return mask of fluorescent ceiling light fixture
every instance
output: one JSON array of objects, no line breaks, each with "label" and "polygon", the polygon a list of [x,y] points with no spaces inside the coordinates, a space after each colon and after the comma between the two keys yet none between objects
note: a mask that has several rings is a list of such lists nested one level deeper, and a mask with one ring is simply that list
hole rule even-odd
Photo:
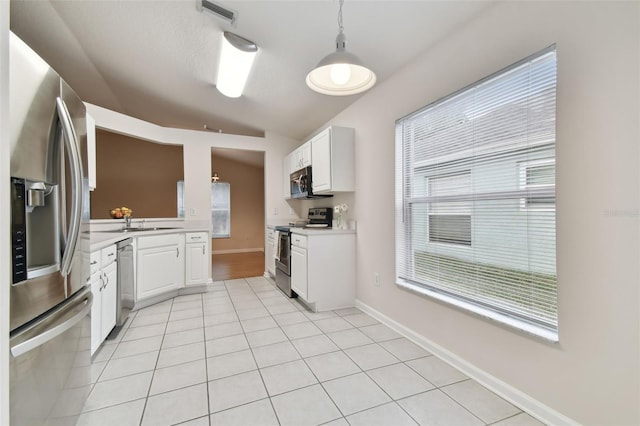
[{"label": "fluorescent ceiling light fixture", "polygon": [[376,77],[375,73],[363,65],[361,61],[354,55],[346,51],[346,38],[343,31],[342,12],[343,0],[340,0],[340,7],[338,17],[339,33],[336,39],[336,51],[324,57],[312,71],[307,74],[306,81],[307,86],[317,92],[328,95],[339,96],[351,95],[363,92],[373,87],[376,81]]},{"label": "fluorescent ceiling light fixture", "polygon": [[236,98],[241,96],[245,86],[258,49],[257,45],[251,41],[230,32],[223,32],[222,44],[217,77],[216,87],[222,94],[228,97]]}]

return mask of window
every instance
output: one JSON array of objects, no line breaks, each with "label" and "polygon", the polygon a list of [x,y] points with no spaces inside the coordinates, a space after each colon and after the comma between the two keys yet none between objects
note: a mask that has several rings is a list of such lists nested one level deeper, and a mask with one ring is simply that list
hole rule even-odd
[{"label": "window", "polygon": [[226,238],[230,237],[230,183],[217,182],[212,184],[211,204],[212,224],[212,238]]},{"label": "window", "polygon": [[[520,189],[553,189],[555,185],[555,159],[546,159],[542,160],[529,161],[520,163]],[[521,209],[546,209],[555,210],[555,197],[526,197],[521,200]]]},{"label": "window", "polygon": [[[440,202],[429,205],[428,224],[428,242],[436,242],[466,246],[471,246],[471,204],[467,202]],[[453,196],[457,194],[463,194],[469,191],[471,179],[470,171],[457,174],[439,175],[428,177],[427,189],[428,195],[432,197]]]},{"label": "window", "polygon": [[556,58],[555,45],[397,121],[396,127],[396,280],[399,285],[553,340],[557,340],[556,254],[555,233],[555,128]]},{"label": "window", "polygon": [[178,182],[177,180],[177,212],[178,218],[184,218],[185,216],[184,205],[184,182],[183,180],[179,180]]}]

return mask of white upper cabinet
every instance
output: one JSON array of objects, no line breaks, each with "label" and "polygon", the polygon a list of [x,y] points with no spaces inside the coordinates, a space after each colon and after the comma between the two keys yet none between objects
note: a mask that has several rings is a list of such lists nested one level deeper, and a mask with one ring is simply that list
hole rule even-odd
[{"label": "white upper cabinet", "polygon": [[291,198],[291,194],[290,175],[292,171],[293,153],[291,153],[285,157],[283,161],[283,169],[284,195],[285,199]]},{"label": "white upper cabinet", "polygon": [[292,154],[292,162],[290,170],[290,173],[308,166],[312,165],[312,156],[311,141],[309,141],[297,148]]},{"label": "white upper cabinet", "polygon": [[312,189],[314,193],[351,192],[355,190],[354,149],[354,130],[350,128],[331,126],[311,139],[312,177]]},{"label": "white upper cabinet", "polygon": [[337,192],[355,192],[355,161],[354,128],[331,126],[318,134],[285,157],[283,162],[284,180],[284,194],[286,199],[291,199],[290,174],[304,167],[312,166],[312,193],[329,194]]}]

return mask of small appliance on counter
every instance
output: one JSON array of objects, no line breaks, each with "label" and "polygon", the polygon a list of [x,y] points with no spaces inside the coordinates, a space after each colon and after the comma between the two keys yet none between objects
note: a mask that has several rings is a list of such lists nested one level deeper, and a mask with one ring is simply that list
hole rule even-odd
[{"label": "small appliance on counter", "polygon": [[310,208],[308,214],[308,222],[305,226],[305,228],[332,228],[333,208],[328,207],[326,208]]}]

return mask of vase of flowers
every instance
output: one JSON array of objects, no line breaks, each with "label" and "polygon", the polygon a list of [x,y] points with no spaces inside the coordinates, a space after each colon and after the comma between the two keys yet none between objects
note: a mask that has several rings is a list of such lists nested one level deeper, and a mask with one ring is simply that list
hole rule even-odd
[{"label": "vase of flowers", "polygon": [[343,203],[338,205],[334,206],[334,216],[335,222],[334,229],[346,229],[345,215],[348,210],[348,206]]}]

